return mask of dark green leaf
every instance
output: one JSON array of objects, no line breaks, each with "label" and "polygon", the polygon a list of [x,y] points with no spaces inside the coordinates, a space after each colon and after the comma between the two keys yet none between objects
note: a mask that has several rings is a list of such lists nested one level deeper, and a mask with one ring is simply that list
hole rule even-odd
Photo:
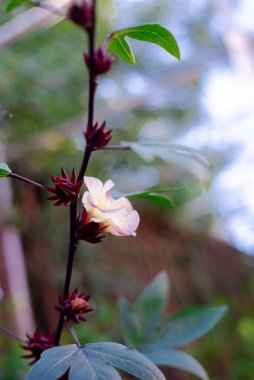
[{"label": "dark green leaf", "polygon": [[11,170],[6,163],[0,163],[0,178],[3,178],[8,177],[11,172]]},{"label": "dark green leaf", "polygon": [[138,40],[152,43],[157,44],[173,56],[180,60],[180,53],[178,45],[173,35],[165,28],[158,24],[146,24],[116,31],[111,34],[110,40],[108,48],[116,54],[125,61],[132,64],[135,63],[135,59],[129,45],[125,40],[125,37],[129,37]]},{"label": "dark green leaf", "polygon": [[196,150],[186,146],[179,145],[162,142],[123,142],[120,144],[131,147],[129,148],[143,159],[147,161],[153,161],[156,157],[160,159],[169,164],[174,164],[178,165],[182,167],[198,178],[201,183],[206,187],[207,187],[210,181],[210,168],[209,164],[203,155],[202,155]]},{"label": "dark green leaf", "polygon": [[120,320],[123,336],[127,344],[135,346],[139,343],[139,338],[140,322],[138,317],[134,311],[133,308],[128,302],[125,298],[120,298],[118,304],[120,316]]},{"label": "dark green leaf", "polygon": [[132,307],[129,303],[125,298],[120,298],[118,304],[120,316],[120,320],[123,336],[126,343],[134,346],[138,344],[139,342],[139,321]]},{"label": "dark green leaf", "polygon": [[139,317],[141,323],[143,336],[147,337],[154,332],[159,325],[163,314],[166,308],[168,302],[169,292],[169,284],[168,277],[166,272],[161,272],[144,290],[140,295],[133,306],[135,311]]},{"label": "dark green leaf", "polygon": [[79,380],[82,378],[92,380],[103,380],[107,379],[114,380],[120,380],[121,377],[115,368],[122,370],[140,379],[147,380],[166,380],[161,371],[148,359],[133,348],[124,346],[120,344],[116,343],[100,342],[102,343],[93,343],[85,345],[79,348],[75,345],[62,346],[53,348],[45,351],[42,355],[40,360],[34,364],[27,377],[27,380],[55,380],[62,375],[70,368],[69,375],[69,380]]},{"label": "dark green leaf", "polygon": [[199,362],[188,354],[187,353],[172,349],[165,350],[164,346],[161,348],[157,346],[153,347],[149,347],[145,347],[145,349],[141,352],[157,365],[162,366],[167,366],[176,368],[184,370],[193,374],[197,376],[203,380],[208,380],[208,376],[206,372]]},{"label": "dark green leaf", "polygon": [[125,299],[121,299],[119,303],[121,322],[122,327],[125,339],[130,344],[136,345],[142,343],[151,336],[152,336],[159,325],[167,304],[169,293],[169,283],[168,278],[165,272],[161,272],[144,290],[133,305],[130,305]]},{"label": "dark green leaf", "polygon": [[173,346],[179,346],[187,344],[199,338],[208,332],[223,316],[227,310],[227,306],[200,306],[185,309],[171,317],[168,321],[165,322],[160,330],[157,334],[155,339],[156,343],[161,344],[163,343],[166,347]]}]

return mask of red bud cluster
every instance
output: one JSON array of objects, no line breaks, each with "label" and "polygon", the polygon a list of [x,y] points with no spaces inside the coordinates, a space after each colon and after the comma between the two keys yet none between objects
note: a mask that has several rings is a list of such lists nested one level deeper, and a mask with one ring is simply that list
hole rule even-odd
[{"label": "red bud cluster", "polygon": [[108,131],[105,130],[106,124],[105,120],[101,126],[99,126],[97,122],[93,127],[92,127],[88,125],[87,128],[86,132],[84,134],[88,146],[95,148],[100,148],[104,147],[108,144],[112,137],[112,130],[108,130]]},{"label": "red bud cluster", "polygon": [[86,321],[86,319],[81,315],[90,312],[93,310],[90,306],[88,302],[90,298],[90,295],[86,295],[82,293],[78,295],[78,291],[79,290],[75,289],[70,296],[69,292],[65,298],[59,296],[59,305],[54,308],[61,313],[60,314],[60,315],[65,317],[67,323],[73,322],[78,324],[80,320],[82,321]]},{"label": "red bud cluster", "polygon": [[100,223],[92,222],[94,221],[90,222],[87,220],[87,212],[85,208],[84,207],[82,215],[78,215],[77,220],[77,239],[79,240],[83,240],[93,244],[100,243],[105,236],[101,234],[105,228],[106,227],[101,227]]},{"label": "red bud cluster", "polygon": [[43,335],[42,335],[38,329],[34,332],[33,336],[27,335],[28,340],[26,341],[26,345],[21,347],[27,351],[31,351],[31,353],[27,355],[24,355],[23,358],[34,359],[28,364],[32,366],[35,362],[39,360],[42,353],[44,351],[53,347],[54,347],[54,336],[49,334]]},{"label": "red bud cluster", "polygon": [[88,4],[86,0],[83,0],[81,4],[75,3],[73,3],[70,7],[68,11],[68,18],[76,24],[88,31],[89,31],[92,25],[93,20],[92,19],[93,17],[92,12],[92,8],[90,4]]},{"label": "red bud cluster", "polygon": [[45,199],[55,201],[54,205],[57,206],[63,205],[65,206],[69,206],[71,202],[78,198],[80,189],[83,183],[82,181],[76,182],[76,174],[73,168],[70,181],[64,169],[62,167],[62,177],[57,177],[51,176],[51,179],[54,185],[55,186],[44,186],[48,190],[55,195],[50,196]]},{"label": "red bud cluster", "polygon": [[[114,61],[113,57],[110,56],[106,54],[102,48],[98,48],[94,55],[94,67],[95,75],[99,75],[107,73],[111,68],[112,65]],[[85,53],[84,56],[85,62],[89,70],[90,66],[90,55],[87,53]]]}]

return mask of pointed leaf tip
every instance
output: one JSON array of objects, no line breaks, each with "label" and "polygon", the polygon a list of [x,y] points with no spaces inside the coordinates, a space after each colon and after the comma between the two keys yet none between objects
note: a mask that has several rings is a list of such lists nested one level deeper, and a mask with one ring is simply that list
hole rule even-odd
[{"label": "pointed leaf tip", "polygon": [[172,349],[167,349],[166,351],[164,347],[156,346],[151,346],[145,348],[143,352],[146,356],[156,364],[160,366],[166,366],[180,369],[188,372],[199,377],[200,379],[205,380],[209,380],[208,376],[205,370],[199,362],[194,358],[188,354],[184,352],[178,350]]}]

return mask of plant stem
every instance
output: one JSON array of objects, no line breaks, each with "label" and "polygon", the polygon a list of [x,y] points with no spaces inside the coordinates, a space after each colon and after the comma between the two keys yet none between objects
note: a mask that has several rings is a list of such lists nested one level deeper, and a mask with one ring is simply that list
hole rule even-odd
[{"label": "plant stem", "polygon": [[24,344],[26,344],[26,340],[21,338],[11,331],[2,326],[0,326],[0,332],[1,332],[18,341]]},{"label": "plant stem", "polygon": [[70,321],[68,324],[67,324],[73,337],[76,344],[78,348],[82,347],[82,346],[79,341],[78,337],[75,330],[74,329]]},{"label": "plant stem", "polygon": [[116,150],[121,151],[130,150],[130,146],[120,145],[110,145],[100,148],[100,150],[113,150],[118,151]]},{"label": "plant stem", "polygon": [[41,188],[43,188],[45,187],[41,184],[29,179],[22,176],[14,173],[11,173],[7,176],[9,177],[20,180],[33,185]]},{"label": "plant stem", "polygon": [[[92,9],[93,15],[92,26],[88,32],[89,50],[90,57],[89,74],[89,88],[88,111],[88,125],[93,126],[94,116],[94,105],[96,85],[97,85],[95,72],[94,67],[95,39],[96,15],[96,0],[92,0]],[[64,290],[63,295],[65,299],[70,290],[70,286],[72,274],[73,265],[76,251],[77,247],[76,232],[77,224],[77,200],[70,205],[70,229],[69,252],[67,265],[66,269]],[[81,181],[84,176],[91,156],[92,150],[88,145],[85,149],[83,159],[78,176],[77,181]],[[64,317],[60,315],[58,323],[55,333],[54,345],[59,345],[60,340],[65,320]]]},{"label": "plant stem", "polygon": [[95,72],[94,64],[95,42],[96,19],[96,0],[93,0],[92,5],[92,25],[88,33],[89,45],[90,64],[89,65],[89,94],[88,115],[88,125],[93,128],[94,110],[94,105],[95,93],[97,82]]}]

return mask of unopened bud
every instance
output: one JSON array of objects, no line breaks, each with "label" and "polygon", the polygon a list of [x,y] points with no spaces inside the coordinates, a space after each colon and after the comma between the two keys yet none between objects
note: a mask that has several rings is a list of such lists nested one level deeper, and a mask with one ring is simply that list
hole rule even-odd
[{"label": "unopened bud", "polygon": [[[95,74],[98,75],[107,73],[111,68],[112,64],[113,64],[114,60],[111,56],[107,55],[102,48],[98,48],[94,56],[94,66]],[[89,70],[91,61],[89,53],[88,55],[86,52],[84,55],[85,62]]]},{"label": "unopened bud", "polygon": [[92,7],[88,4],[86,0],[82,0],[84,1],[80,4],[75,3],[71,5],[68,11],[68,18],[81,27],[87,30],[91,29],[92,23]]}]

